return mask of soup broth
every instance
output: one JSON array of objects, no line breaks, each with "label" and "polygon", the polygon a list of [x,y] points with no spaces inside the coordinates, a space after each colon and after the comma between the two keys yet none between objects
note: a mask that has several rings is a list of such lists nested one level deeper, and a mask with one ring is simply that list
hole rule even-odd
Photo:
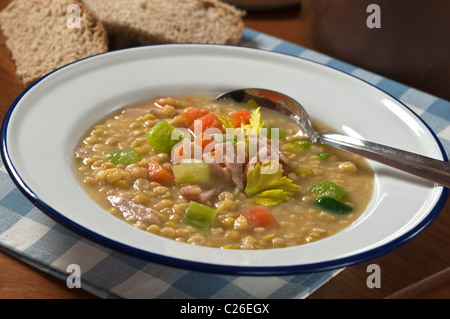
[{"label": "soup broth", "polygon": [[[354,222],[365,210],[372,196],[373,188],[373,174],[367,162],[362,158],[327,146],[309,143],[299,130],[298,125],[286,116],[261,108],[254,103],[237,104],[226,101],[215,101],[210,95],[190,95],[188,96],[160,97],[125,107],[94,125],[83,137],[74,151],[77,176],[89,196],[112,215],[144,231],[185,243],[227,249],[270,249],[305,244],[333,235]],[[314,122],[316,129],[325,132],[332,129],[319,122]]]}]

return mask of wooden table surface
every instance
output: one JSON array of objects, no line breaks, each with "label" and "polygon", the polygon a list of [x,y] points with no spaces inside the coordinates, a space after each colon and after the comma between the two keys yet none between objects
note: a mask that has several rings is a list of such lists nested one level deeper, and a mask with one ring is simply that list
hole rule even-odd
[{"label": "wooden table surface", "polygon": [[[351,299],[356,298],[369,299],[392,298],[429,298],[450,299],[450,270],[449,266],[450,228],[450,201],[447,200],[444,209],[435,221],[423,232],[419,236],[392,252],[375,259],[356,265],[347,268],[308,298],[315,299],[325,299],[334,298]],[[0,251],[0,298],[4,299],[17,298],[43,298],[60,299],[97,298],[82,289],[69,289],[64,282],[40,271]],[[269,12],[249,12],[245,20],[246,26],[297,44],[305,45],[304,34],[300,32],[302,25],[298,6],[292,8]],[[14,75],[15,67],[7,50],[4,37],[0,32],[0,120],[2,120],[7,110],[16,97],[20,94],[23,88]],[[380,267],[381,288],[369,288],[366,282],[370,273],[367,267],[373,263]],[[4,8],[10,0],[0,0],[0,9]]]}]

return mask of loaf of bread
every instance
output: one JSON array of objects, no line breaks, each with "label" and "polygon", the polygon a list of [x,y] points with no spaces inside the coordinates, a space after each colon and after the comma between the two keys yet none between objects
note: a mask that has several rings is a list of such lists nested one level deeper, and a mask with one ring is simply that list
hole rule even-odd
[{"label": "loaf of bread", "polygon": [[[243,18],[245,12],[219,0],[72,0],[14,0],[0,12],[0,26],[6,38],[6,44],[15,62],[17,76],[25,87],[50,72],[64,65],[83,58],[108,51],[108,34],[116,41],[142,45],[172,43],[207,43],[236,45],[240,41],[244,27]],[[70,11],[70,5],[76,5],[78,12]]]},{"label": "loaf of bread", "polygon": [[[46,74],[64,65],[83,58],[107,51],[108,47],[106,31],[96,17],[81,3],[74,0],[13,0],[0,14],[0,26],[6,38],[6,44],[15,62],[16,68],[16,74],[25,87]],[[68,9],[70,5],[77,5],[73,13]]]},{"label": "loaf of bread", "polygon": [[218,0],[113,0],[82,0],[98,17],[111,37],[123,39],[143,45],[171,43],[207,43],[236,45],[240,41],[244,27],[243,18],[245,12],[238,9],[231,5]]}]

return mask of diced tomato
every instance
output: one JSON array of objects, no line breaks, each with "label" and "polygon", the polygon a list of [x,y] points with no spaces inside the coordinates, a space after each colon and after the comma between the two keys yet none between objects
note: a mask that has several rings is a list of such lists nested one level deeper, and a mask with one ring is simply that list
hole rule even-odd
[{"label": "diced tomato", "polygon": [[269,211],[268,209],[262,206],[255,206],[250,208],[244,209],[241,213],[242,216],[246,217],[248,222],[251,227],[260,227],[269,228],[277,226],[277,223],[273,215]]},{"label": "diced tomato", "polygon": [[171,159],[173,163],[181,163],[184,158],[183,156],[184,154],[183,143],[180,143],[179,145],[173,148],[171,156]]},{"label": "diced tomato", "polygon": [[210,128],[214,128],[218,129],[222,131],[223,129],[222,123],[221,123],[219,119],[216,115],[212,113],[208,113],[208,114],[196,119],[189,128],[191,132],[196,133],[195,131],[195,127],[196,121],[201,121],[201,132],[203,132],[207,129]]},{"label": "diced tomato", "polygon": [[194,143],[202,147],[202,150],[205,150],[206,146],[210,144],[212,142],[214,142],[214,138],[212,135],[204,133],[202,133],[202,134],[196,137],[195,136]]},{"label": "diced tomato", "polygon": [[156,182],[160,183],[162,185],[173,185],[175,181],[175,179],[173,173],[164,168],[158,161],[154,160],[148,163],[147,167],[149,174],[149,179]]},{"label": "diced tomato", "polygon": [[242,122],[246,123],[244,124],[249,124],[250,118],[251,116],[248,110],[247,109],[243,109],[229,116],[232,122],[234,127],[236,128],[240,127]]},{"label": "diced tomato", "polygon": [[206,108],[200,108],[198,109],[194,109],[190,111],[182,113],[181,115],[184,119],[187,125],[190,126],[191,126],[194,121],[199,118],[208,114],[209,112],[210,111]]}]

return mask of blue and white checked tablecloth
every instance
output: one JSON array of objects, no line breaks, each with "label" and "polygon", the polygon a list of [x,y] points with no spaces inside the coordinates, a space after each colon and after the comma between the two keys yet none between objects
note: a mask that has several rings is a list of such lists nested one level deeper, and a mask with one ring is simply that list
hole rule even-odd
[{"label": "blue and white checked tablecloth", "polygon": [[[69,264],[79,264],[81,271],[81,287],[86,290],[102,298],[184,298],[189,299],[240,298],[245,299],[284,298],[306,298],[342,270],[338,270],[319,273],[287,276],[252,277],[209,274],[172,268],[131,257],[104,247],[85,239],[65,228],[48,217],[25,198],[12,182],[3,164],[0,159],[0,248],[9,254],[43,271],[51,274],[65,281],[71,273],[66,271]],[[448,155],[450,151],[450,103],[425,93],[311,50],[250,29],[245,29],[242,41],[242,45],[288,54],[315,61],[327,65],[358,77],[385,91],[406,104],[427,123],[438,136]]]}]

